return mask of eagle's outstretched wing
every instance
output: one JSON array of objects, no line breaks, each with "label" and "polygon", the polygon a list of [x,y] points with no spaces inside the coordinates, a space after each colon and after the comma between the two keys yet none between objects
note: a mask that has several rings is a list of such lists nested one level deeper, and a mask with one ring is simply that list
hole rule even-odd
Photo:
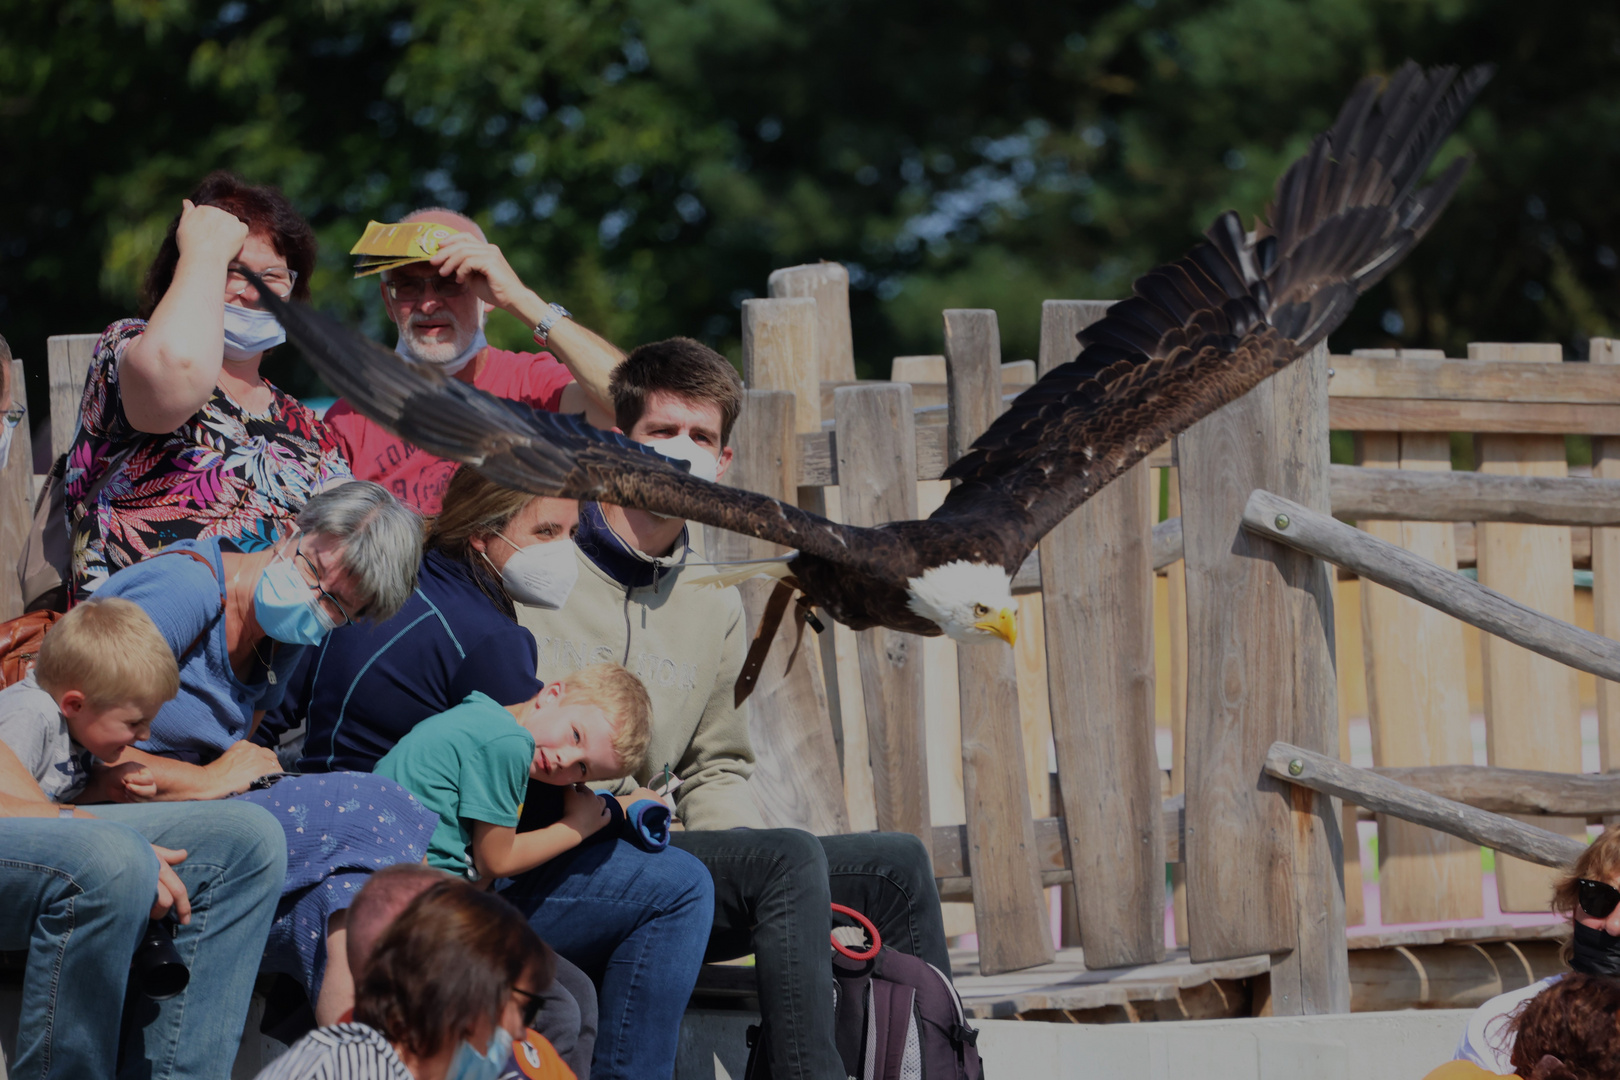
[{"label": "eagle's outstretched wing", "polygon": [[1088,497],[1168,438],[1241,395],[1316,344],[1341,323],[1358,296],[1390,271],[1431,226],[1458,186],[1471,160],[1460,156],[1426,189],[1416,188],[1441,145],[1493,70],[1476,66],[1457,80],[1455,67],[1425,71],[1408,61],[1383,88],[1376,76],[1360,82],[1330,129],[1278,180],[1271,224],[1246,237],[1236,213],[1221,214],[1190,255],[1138,278],[1131,298],[1110,306],[1107,316],[1078,335],[1084,351],[1023,393],[944,475],[962,481],[933,517],[940,521],[992,518],[1023,553]]},{"label": "eagle's outstretched wing", "polygon": [[687,462],[670,459],[624,436],[594,428],[578,416],[550,413],[497,397],[388,350],[360,332],[307,305],[282,300],[246,272],[264,302],[321,377],[362,415],[434,455],[471,465],[499,484],[541,495],[599,501],[677,516],[777,543],[885,578],[883,557],[897,541],[881,532],[841,525],[766,496],[691,477]]}]

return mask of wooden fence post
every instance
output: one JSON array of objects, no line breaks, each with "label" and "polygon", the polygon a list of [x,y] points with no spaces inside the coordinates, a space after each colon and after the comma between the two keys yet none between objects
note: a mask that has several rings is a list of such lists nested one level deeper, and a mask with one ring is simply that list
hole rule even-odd
[{"label": "wooden fence post", "polygon": [[[1488,634],[1482,636],[1488,754],[1491,765],[1571,772],[1581,772],[1578,683],[1574,670]],[[1570,624],[1575,621],[1570,529],[1563,527],[1491,522],[1476,525],[1478,581],[1548,615]],[[1567,476],[1565,443],[1560,435],[1479,435],[1475,442],[1479,472],[1502,475]],[[1547,911],[1555,872],[1502,855],[1496,862],[1497,889],[1502,911]],[[1562,360],[1562,346],[1469,343],[1469,360],[1556,363]],[[1552,818],[1537,822],[1546,829],[1585,838],[1584,820]]]},{"label": "wooden fence post", "polygon": [[[1054,954],[1038,864],[1020,728],[1015,660],[1011,650],[994,644],[958,648],[964,789],[981,972],[988,975],[1050,962]],[[949,412],[948,459],[958,458],[1002,411],[999,328],[994,310],[945,310],[943,314]]]},{"label": "wooden fence post", "polygon": [[849,276],[846,268],[839,263],[824,262],[774,270],[767,279],[770,298],[810,298],[816,302],[816,334],[819,378],[826,381],[849,382],[856,379],[849,307]]},{"label": "wooden fence post", "polygon": [[[872,771],[877,829],[917,834],[931,850],[932,838],[923,704],[924,678],[922,638],[878,626],[856,635],[868,747],[845,745],[846,761],[851,754],[868,753]],[[848,524],[866,526],[915,517],[917,510],[915,436],[910,385],[904,384],[840,387],[834,394],[841,514]]]},{"label": "wooden fence post", "polygon": [[[816,356],[816,303],[809,299],[756,299],[744,301],[742,324],[744,379],[751,390],[786,391],[793,395],[792,409],[785,420],[778,418],[782,430],[759,435],[766,445],[777,448],[776,439],[787,439],[792,444],[777,451],[787,455],[780,474],[773,473],[760,479],[773,484],[771,493],[804,506],[805,491],[813,493],[812,511],[821,512],[820,489],[799,489],[797,434],[820,431],[820,382]],[[815,743],[826,745],[833,767],[837,766],[837,741],[820,643],[817,639],[796,650],[796,661],[783,674],[783,700],[789,712],[814,704]],[[826,776],[839,774],[835,772],[818,777],[825,790],[825,808],[836,806],[837,831],[848,831],[848,817],[841,791],[826,785]],[[751,716],[764,716],[765,702],[757,699]],[[750,616],[757,625],[758,612],[751,609]],[[754,598],[762,608],[765,593]],[[823,822],[834,820],[827,817],[828,809],[820,815]],[[814,758],[824,766],[819,748]]]},{"label": "wooden fence post", "polygon": [[[1456,619],[1369,581],[1361,582],[1361,619],[1369,717],[1376,764],[1383,766],[1472,764],[1463,631]],[[1483,913],[1481,860],[1477,849],[1454,837],[1383,814],[1378,819],[1381,917],[1384,924],[1477,918]],[[1446,433],[1358,432],[1358,465],[1408,471],[1451,472],[1450,438]],[[1369,534],[1398,545],[1447,569],[1456,570],[1455,528],[1447,522],[1358,521]],[[1397,362],[1409,359],[1445,359],[1441,350],[1356,350],[1356,356]]]},{"label": "wooden fence post", "polygon": [[49,337],[47,343],[49,398],[50,404],[50,457],[52,461],[69,449],[76,431],[86,375],[92,363],[94,347],[99,334],[75,334]]},{"label": "wooden fence post", "polygon": [[[0,473],[0,622],[22,615],[23,601],[20,579],[16,569],[32,520],[32,456],[29,418],[26,414],[13,433],[7,465]],[[6,366],[7,379],[0,379],[0,383],[9,393],[0,396],[0,410],[14,404],[26,404],[23,361],[13,359],[4,338],[0,338],[0,363]]]},{"label": "wooden fence post", "polygon": [[[795,827],[823,836],[849,831],[841,789],[827,781],[837,774],[837,759],[818,668],[815,635],[794,618],[791,609],[781,625],[750,700],[749,734],[758,762],[749,784],[768,827]],[[750,390],[730,438],[736,456],[724,483],[782,499],[792,492],[798,446],[793,424],[794,397],[786,392]],[[706,547],[714,561],[768,558],[781,552],[777,545],[710,527]],[[740,585],[751,639],[775,583],[757,579]]]},{"label": "wooden fence post", "polygon": [[[1148,467],[1144,461],[1120,476],[1053,529],[1039,544],[1046,637],[1046,674],[1081,942],[1088,969],[1157,962],[1164,957],[1164,865],[1160,784],[1154,735],[1153,573],[1149,543],[1155,518]],[[1074,334],[1106,313],[1104,302],[1047,300],[1043,306],[1041,373],[1074,358],[1080,350]]]},{"label": "wooden fence post", "polygon": [[1186,567],[1189,646],[1185,857],[1191,956],[1196,961],[1272,952],[1271,1002],[1279,1016],[1348,1011],[1349,1005],[1339,807],[1330,799],[1263,777],[1260,766],[1271,743],[1279,739],[1335,756],[1338,749],[1330,566],[1241,531],[1242,512],[1252,490],[1266,488],[1328,513],[1327,351],[1323,345],[1186,432],[1178,448]]},{"label": "wooden fence post", "polygon": [[[1594,528],[1592,536],[1593,600],[1595,632],[1620,640],[1620,528]],[[1607,772],[1620,770],[1620,683],[1599,679],[1596,684],[1601,768]],[[1593,437],[1593,477],[1605,479],[1620,479],[1620,437]],[[1620,339],[1594,338],[1590,340],[1589,361],[1595,365],[1620,365]]]}]

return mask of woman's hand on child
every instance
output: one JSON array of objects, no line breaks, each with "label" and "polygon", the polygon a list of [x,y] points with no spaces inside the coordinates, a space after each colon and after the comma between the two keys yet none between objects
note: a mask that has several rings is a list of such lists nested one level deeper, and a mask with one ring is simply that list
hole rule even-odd
[{"label": "woman's hand on child", "polygon": [[191,907],[186,887],[172,868],[187,859],[186,850],[174,850],[152,845],[159,862],[159,875],[155,902],[150,911],[150,919],[160,920],[172,911],[179,923],[183,925],[190,923]]},{"label": "woman's hand on child", "polygon": [[601,798],[585,784],[574,784],[564,792],[564,820],[579,833],[582,838],[591,836],[610,822],[611,818],[609,810]]},{"label": "woman's hand on child", "polygon": [[213,797],[223,797],[248,790],[252,782],[267,774],[282,772],[282,766],[273,750],[246,741],[237,741],[217,759],[205,768],[215,776],[217,794]]}]

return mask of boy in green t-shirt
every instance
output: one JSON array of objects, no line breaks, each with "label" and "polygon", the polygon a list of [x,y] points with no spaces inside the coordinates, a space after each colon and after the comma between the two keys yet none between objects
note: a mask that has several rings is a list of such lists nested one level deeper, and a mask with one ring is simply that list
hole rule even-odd
[{"label": "boy in green t-shirt", "polygon": [[[463,703],[418,724],[378,762],[375,771],[400,784],[441,819],[430,840],[427,864],[483,883],[529,871],[578,845],[612,820],[603,799],[584,786],[586,781],[615,779],[633,773],[642,767],[649,738],[650,700],[640,680],[617,664],[596,664],[548,685],[530,700],[504,707],[480,692],[471,693]],[[516,831],[530,778],[559,788],[561,820],[521,834]],[[642,788],[619,801],[658,797]]]}]

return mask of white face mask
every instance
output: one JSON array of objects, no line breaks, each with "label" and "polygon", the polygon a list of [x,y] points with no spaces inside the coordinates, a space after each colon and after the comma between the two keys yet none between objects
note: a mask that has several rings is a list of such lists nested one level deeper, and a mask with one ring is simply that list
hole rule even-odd
[{"label": "white face mask", "polygon": [[285,330],[270,312],[227,303],[224,307],[224,357],[237,362],[246,360],[284,342],[286,338]]},{"label": "white face mask", "polygon": [[688,435],[684,434],[672,438],[644,440],[645,444],[664,456],[689,462],[691,475],[712,482],[718,482],[718,461],[715,455],[700,446]]},{"label": "white face mask", "polygon": [[514,551],[499,571],[504,586],[511,599],[518,603],[550,610],[560,610],[565,604],[578,578],[577,548],[571,537],[520,547],[502,534],[496,533],[499,538],[513,547]]}]

